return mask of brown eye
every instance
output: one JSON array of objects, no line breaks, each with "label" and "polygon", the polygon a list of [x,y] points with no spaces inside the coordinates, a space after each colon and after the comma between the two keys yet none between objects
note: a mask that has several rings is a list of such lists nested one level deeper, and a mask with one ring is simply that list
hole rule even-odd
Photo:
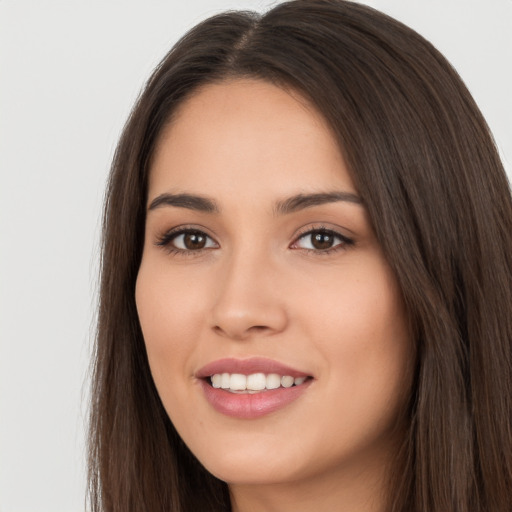
[{"label": "brown eye", "polygon": [[206,245],[207,241],[207,237],[203,233],[199,232],[192,232],[183,234],[183,244],[186,250],[196,250],[203,249]]},{"label": "brown eye", "polygon": [[334,243],[335,237],[329,233],[318,232],[310,235],[311,239],[311,244],[315,249],[322,250],[328,249],[332,247]]},{"label": "brown eye", "polygon": [[159,239],[156,244],[167,249],[171,252],[179,253],[196,252],[200,251],[204,249],[218,248],[218,244],[209,236],[205,233],[201,231],[193,229],[183,229],[178,231],[172,231],[166,234]]},{"label": "brown eye", "polygon": [[332,249],[341,248],[341,247],[353,245],[354,241],[336,232],[325,229],[316,229],[303,234],[291,247],[294,248],[305,249],[309,251],[323,252],[327,253]]}]

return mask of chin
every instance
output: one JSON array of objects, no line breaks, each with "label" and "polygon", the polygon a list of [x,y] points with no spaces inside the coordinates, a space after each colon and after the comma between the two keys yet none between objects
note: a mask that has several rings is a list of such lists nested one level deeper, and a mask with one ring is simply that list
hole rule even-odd
[{"label": "chin", "polygon": [[229,484],[272,484],[280,482],[292,481],[298,479],[308,466],[303,458],[301,461],[298,455],[302,452],[298,446],[290,446],[290,450],[283,450],[286,439],[275,440],[271,443],[249,436],[245,440],[225,439],[217,438],[200,446],[189,446],[196,457],[206,470],[219,479]]},{"label": "chin", "polygon": [[210,465],[205,465],[206,469],[217,478],[231,485],[266,485],[290,482],[300,478],[296,468],[289,463],[278,460],[271,460],[273,461],[259,459],[255,460],[247,457],[227,457],[222,460],[217,459]]}]

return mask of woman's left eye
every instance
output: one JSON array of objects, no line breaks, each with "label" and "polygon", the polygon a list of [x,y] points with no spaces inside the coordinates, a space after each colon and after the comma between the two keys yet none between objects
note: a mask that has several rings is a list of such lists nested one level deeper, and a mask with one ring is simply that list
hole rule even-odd
[{"label": "woman's left eye", "polygon": [[354,241],[334,231],[325,229],[317,229],[315,230],[311,230],[300,236],[297,240],[291,247],[294,248],[304,249],[309,251],[326,252],[346,246],[353,245]]}]

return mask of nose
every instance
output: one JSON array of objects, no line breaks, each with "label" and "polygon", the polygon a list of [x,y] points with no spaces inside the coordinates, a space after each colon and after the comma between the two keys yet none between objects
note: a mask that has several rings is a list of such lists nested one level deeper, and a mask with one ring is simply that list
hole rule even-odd
[{"label": "nose", "polygon": [[279,290],[277,281],[279,274],[278,269],[267,259],[241,255],[224,262],[224,266],[219,273],[217,281],[219,285],[211,313],[212,317],[211,322],[212,328],[217,334],[233,340],[245,340],[255,337],[264,337],[282,332],[288,324],[288,317],[284,301],[284,296]]}]

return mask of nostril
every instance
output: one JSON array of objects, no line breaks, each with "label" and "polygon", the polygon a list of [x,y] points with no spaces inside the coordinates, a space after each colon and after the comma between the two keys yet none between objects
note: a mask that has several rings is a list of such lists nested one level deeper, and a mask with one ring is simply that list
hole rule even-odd
[{"label": "nostril", "polygon": [[263,334],[264,333],[272,330],[269,326],[263,325],[255,325],[247,327],[242,325],[234,324],[227,324],[223,327],[219,325],[214,325],[213,329],[215,333],[232,339],[241,340],[247,339],[253,335]]},{"label": "nostril", "polygon": [[282,332],[286,328],[288,319],[285,307],[269,290],[256,288],[248,292],[245,288],[241,291],[241,286],[231,283],[216,300],[212,305],[209,317],[209,323],[216,334],[235,340],[244,340],[251,336],[265,335],[272,333]]}]

